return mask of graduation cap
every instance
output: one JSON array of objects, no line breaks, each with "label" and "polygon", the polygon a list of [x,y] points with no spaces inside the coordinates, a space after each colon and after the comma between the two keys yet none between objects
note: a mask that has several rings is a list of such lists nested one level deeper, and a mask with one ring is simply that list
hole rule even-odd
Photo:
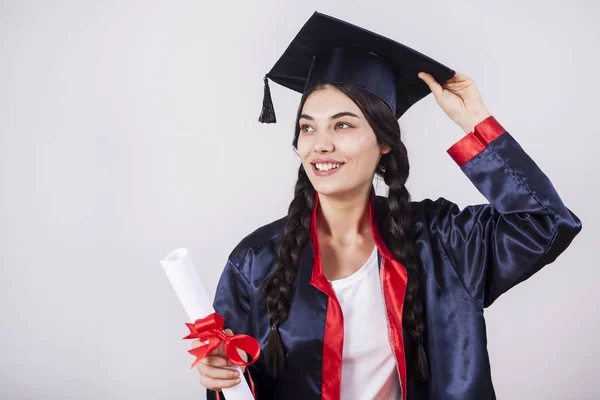
[{"label": "graduation cap", "polygon": [[441,84],[455,75],[455,71],[419,52],[393,40],[331,16],[316,12],[308,20],[270,71],[264,76],[264,95],[262,112],[258,120],[264,123],[272,123],[276,122],[268,81],[269,79],[285,87],[304,94],[316,85],[322,83],[342,83],[354,85],[375,95],[387,104],[398,119],[415,103],[431,92],[428,85],[417,76],[418,72],[428,72]]}]

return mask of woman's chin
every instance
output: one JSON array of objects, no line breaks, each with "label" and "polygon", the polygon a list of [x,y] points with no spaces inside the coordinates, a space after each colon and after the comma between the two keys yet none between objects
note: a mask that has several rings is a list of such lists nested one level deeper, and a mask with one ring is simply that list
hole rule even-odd
[{"label": "woman's chin", "polygon": [[321,195],[334,197],[338,195],[342,195],[346,193],[353,188],[345,182],[340,181],[320,182],[318,181],[313,183],[313,186],[317,192]]},{"label": "woman's chin", "polygon": [[333,181],[325,182],[319,181],[318,177],[314,183],[313,181],[313,186],[317,192],[323,195],[334,195],[338,193],[342,192],[346,190],[345,185],[342,184],[342,182],[337,182]]}]

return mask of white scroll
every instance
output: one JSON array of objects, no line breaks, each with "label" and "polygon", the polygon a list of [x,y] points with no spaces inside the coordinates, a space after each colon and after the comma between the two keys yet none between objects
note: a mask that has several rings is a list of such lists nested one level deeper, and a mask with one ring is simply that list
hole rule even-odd
[{"label": "white scroll", "polygon": [[[214,312],[212,303],[207,294],[201,278],[185,247],[173,251],[164,257],[161,263],[184,309],[192,323],[198,319],[206,317]],[[240,373],[241,380],[240,384],[230,388],[223,388],[222,391],[228,400],[255,400],[247,383],[243,377],[240,366],[227,367],[236,370]]]}]

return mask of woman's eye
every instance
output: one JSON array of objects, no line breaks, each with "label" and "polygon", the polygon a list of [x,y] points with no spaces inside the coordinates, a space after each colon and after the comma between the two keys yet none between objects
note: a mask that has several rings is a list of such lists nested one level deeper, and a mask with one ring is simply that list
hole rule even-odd
[{"label": "woman's eye", "polygon": [[[311,132],[315,130],[311,127],[312,126],[306,124],[302,124],[300,127],[300,130],[304,132]],[[349,128],[353,127],[352,126],[344,122],[339,122],[335,125],[335,129],[339,127],[343,129]]]},{"label": "woman's eye", "polygon": [[341,125],[344,125],[348,127],[352,127],[350,125],[344,122],[339,122],[336,124],[336,128],[337,127]]}]

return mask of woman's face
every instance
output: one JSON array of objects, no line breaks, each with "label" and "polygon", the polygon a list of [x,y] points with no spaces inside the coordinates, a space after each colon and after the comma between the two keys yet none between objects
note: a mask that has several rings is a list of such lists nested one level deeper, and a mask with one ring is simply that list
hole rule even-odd
[{"label": "woman's face", "polygon": [[365,189],[371,186],[375,169],[381,156],[390,151],[388,146],[380,146],[374,132],[358,106],[350,98],[333,86],[328,85],[311,93],[304,104],[299,121],[300,129],[297,146],[298,152],[305,170],[315,190],[322,195],[340,195],[356,193],[358,189]]}]

